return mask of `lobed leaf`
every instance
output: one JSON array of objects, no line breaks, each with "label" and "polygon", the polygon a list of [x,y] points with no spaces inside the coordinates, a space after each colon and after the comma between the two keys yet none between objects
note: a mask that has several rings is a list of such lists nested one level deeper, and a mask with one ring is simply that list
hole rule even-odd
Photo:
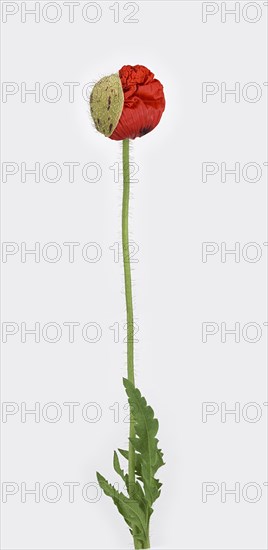
[{"label": "lobed leaf", "polygon": [[131,533],[134,537],[133,528],[135,528],[135,537],[142,542],[146,540],[146,531],[147,529],[145,513],[144,512],[137,501],[130,499],[123,494],[116,490],[101,474],[97,472],[97,476],[98,482],[103,491],[107,496],[111,497],[115,504],[119,512],[124,518],[126,522],[131,529]]},{"label": "lobed leaf", "polygon": [[130,440],[135,450],[136,466],[137,474],[139,478],[143,483],[145,496],[150,508],[154,501],[159,497],[162,484],[154,476],[158,469],[164,464],[162,451],[158,447],[158,440],[156,436],[159,426],[158,421],[154,416],[154,411],[147,403],[145,399],[134,385],[126,379],[123,379],[124,384],[128,397],[131,410],[135,423],[135,438],[131,438]]}]

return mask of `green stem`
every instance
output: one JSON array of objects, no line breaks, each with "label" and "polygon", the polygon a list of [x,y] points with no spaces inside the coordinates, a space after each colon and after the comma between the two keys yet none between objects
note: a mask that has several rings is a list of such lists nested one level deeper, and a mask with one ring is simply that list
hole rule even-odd
[{"label": "green stem", "polygon": [[[123,191],[122,214],[122,236],[123,256],[124,270],[125,292],[127,319],[127,376],[129,381],[135,385],[134,366],[134,328],[133,311],[132,294],[131,271],[129,248],[129,209],[130,187],[129,154],[129,138],[123,141]],[[128,491],[130,499],[135,490],[135,449],[129,440],[129,453],[128,468],[129,482]],[[148,526],[147,539],[144,546],[133,537],[135,549],[150,548],[149,533],[149,524]],[[134,416],[130,411],[130,424],[129,435],[130,439],[135,437]],[[135,536],[136,530],[135,525],[132,530]]]},{"label": "green stem", "polygon": [[150,520],[148,520],[147,533],[147,537],[144,545],[144,549],[150,549],[150,530],[149,526],[150,524]]},{"label": "green stem", "polygon": [[[124,270],[125,292],[127,319],[127,372],[128,380],[134,384],[135,384],[134,372],[134,336],[133,313],[132,295],[131,272],[129,250],[129,230],[128,226],[129,216],[130,177],[129,168],[129,139],[125,139],[123,142],[123,192],[122,215],[122,236],[123,254]],[[135,478],[135,451],[131,443],[129,441],[129,463],[128,467],[129,481],[129,488],[134,490]],[[129,434],[130,438],[135,437],[135,432],[133,415],[130,413],[130,430]]]},{"label": "green stem", "polygon": [[123,194],[122,217],[122,237],[123,253],[124,269],[125,291],[127,318],[127,372],[129,381],[135,384],[134,375],[134,337],[133,316],[132,293],[131,274],[129,250],[129,229],[128,227],[129,211],[130,181],[129,164],[129,139],[125,139],[123,142]]}]

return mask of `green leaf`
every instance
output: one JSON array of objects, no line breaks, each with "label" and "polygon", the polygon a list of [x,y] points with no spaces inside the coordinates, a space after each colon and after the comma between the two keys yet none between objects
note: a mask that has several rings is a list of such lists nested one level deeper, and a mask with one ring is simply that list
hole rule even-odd
[{"label": "green leaf", "polygon": [[131,533],[134,537],[133,528],[135,528],[135,537],[143,543],[146,539],[146,519],[145,514],[143,510],[140,506],[138,502],[133,499],[130,499],[113,487],[101,474],[97,472],[97,476],[98,482],[103,491],[107,496],[111,497],[114,502],[120,513],[124,518],[126,522],[131,529]]},{"label": "green leaf", "polygon": [[121,469],[119,459],[117,454],[115,450],[114,452],[114,456],[113,463],[114,469],[122,479],[125,483],[127,487],[128,485],[128,475],[124,473],[125,472]]},{"label": "green leaf", "polygon": [[[145,399],[137,388],[127,380],[124,379],[124,383],[128,397],[135,429],[135,437],[129,439],[135,450],[135,472],[136,476],[135,485],[135,490],[130,492],[129,483],[129,476],[121,467],[118,454],[114,452],[113,464],[116,472],[122,479],[128,491],[128,496],[120,492],[107,481],[104,477],[97,473],[99,485],[107,496],[111,497],[129,527],[130,531],[135,543],[135,548],[140,549],[148,548],[149,540],[149,523],[150,517],[153,512],[152,504],[159,497],[162,484],[155,478],[155,474],[160,467],[164,464],[162,451],[158,447],[158,440],[156,436],[158,431],[158,422],[154,415],[153,409],[148,405]],[[119,453],[128,461],[130,451],[119,449]]]},{"label": "green leaf", "polygon": [[[136,453],[135,456],[135,472],[138,478],[138,479],[142,481],[141,476],[141,455],[140,455]],[[129,454],[129,453],[127,450],[119,449],[118,450],[122,456],[128,460]]]},{"label": "green leaf", "polygon": [[129,452],[127,450],[119,449],[118,450],[123,457],[127,459],[125,460],[128,460],[129,454]]},{"label": "green leaf", "polygon": [[162,484],[154,476],[158,469],[164,464],[162,451],[158,447],[158,440],[156,437],[158,430],[158,421],[154,416],[154,411],[147,403],[145,399],[134,385],[126,379],[123,379],[124,384],[128,397],[131,410],[135,423],[135,430],[136,436],[130,440],[135,450],[136,465],[138,477],[143,481],[145,496],[150,508],[154,501],[159,497]]},{"label": "green leaf", "polygon": [[[135,485],[135,486],[131,493],[131,498],[140,503],[141,507],[145,511],[146,506],[145,505],[145,497],[144,493],[140,484],[136,480]],[[114,459],[113,463],[114,467],[115,470],[125,483],[128,491],[129,493],[129,478],[128,474],[125,474],[123,470],[121,468],[118,456],[116,452],[114,452]],[[124,452],[128,455],[128,450]],[[121,452],[120,448],[118,452]]]}]

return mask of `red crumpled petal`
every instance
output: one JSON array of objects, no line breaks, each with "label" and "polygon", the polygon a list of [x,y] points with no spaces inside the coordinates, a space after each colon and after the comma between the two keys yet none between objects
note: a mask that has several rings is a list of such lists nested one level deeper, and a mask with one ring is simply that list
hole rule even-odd
[{"label": "red crumpled petal", "polygon": [[146,67],[140,65],[132,66],[123,66],[119,73],[120,78],[124,94],[124,104],[122,113],[118,123],[113,133],[109,137],[114,140],[133,139],[140,137],[151,131],[156,127],[160,120],[165,107],[165,99],[162,85]]}]

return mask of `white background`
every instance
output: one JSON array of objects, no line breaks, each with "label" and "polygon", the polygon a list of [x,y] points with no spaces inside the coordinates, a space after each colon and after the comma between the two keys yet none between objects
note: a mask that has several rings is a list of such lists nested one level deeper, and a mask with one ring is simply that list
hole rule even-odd
[{"label": "white background", "polygon": [[[265,359],[267,320],[265,304],[266,258],[266,177],[265,108],[267,96],[265,47],[267,7],[263,2],[236,2],[236,16],[225,11],[234,8],[235,2],[164,1],[115,4],[108,1],[83,9],[87,2],[77,2],[72,23],[65,3],[2,2],[2,9],[14,12],[2,24],[2,81],[12,83],[2,101],[4,142],[2,148],[2,162],[13,163],[13,172],[2,185],[3,208],[2,239],[13,244],[3,266],[3,298],[2,319],[14,333],[3,343],[2,398],[11,413],[2,424],[2,480],[4,489],[12,492],[2,504],[2,547],[7,550],[131,549],[131,535],[110,499],[97,493],[95,471],[99,471],[113,483],[118,481],[112,469],[113,450],[127,445],[126,399],[121,381],[126,372],[125,319],[122,256],[118,262],[114,251],[120,243],[122,180],[116,181],[113,165],[121,161],[121,144],[98,135],[90,121],[88,105],[82,94],[85,85],[120,69],[123,64],[144,64],[163,82],[167,108],[156,131],[132,142],[132,159],[139,168],[132,186],[131,237],[138,247],[133,266],[135,319],[139,329],[136,347],[136,382],[160,420],[159,437],[167,465],[159,472],[163,488],[152,519],[151,536],[153,548],[179,550],[266,549],[265,509],[267,488],[265,441],[266,391]],[[83,325],[97,323],[99,341],[89,343],[82,336]],[[86,243],[98,243],[99,261],[85,261],[82,252]],[[98,181],[85,181],[81,169],[88,163],[97,163]],[[23,183],[21,162],[32,168],[39,162],[41,167],[40,183],[29,173]],[[40,242],[40,262],[31,254],[22,262],[23,241],[29,250]],[[23,401],[28,410],[40,402],[41,422],[31,413],[23,423]],[[58,342],[49,343],[56,330],[46,333],[44,326],[51,322],[63,330]],[[40,344],[34,334],[23,337],[22,322],[28,329],[40,322]],[[213,163],[215,173],[202,182],[202,163]],[[224,181],[221,163],[231,170],[238,163],[239,181],[230,173]],[[73,343],[68,342],[68,329],[63,323],[78,322]],[[202,342],[202,324],[209,322],[215,333]],[[203,82],[214,82],[214,95],[202,96]],[[214,254],[202,258],[203,242],[213,242]],[[77,162],[74,182],[70,182],[66,162]],[[69,502],[67,482],[77,482],[73,504]],[[24,6],[41,10],[40,23],[35,15],[24,16]],[[33,89],[40,82],[41,96],[23,95],[24,88]],[[66,242],[76,242],[74,262],[70,262]],[[76,402],[74,422],[69,422],[67,402]],[[205,402],[212,403],[213,416],[201,417]],[[26,489],[41,489],[40,503],[34,494],[23,495]],[[76,82],[73,102],[65,82]],[[119,342],[114,342],[113,324],[119,323]],[[223,322],[228,330],[237,327],[237,343],[234,334],[225,335]],[[63,170],[58,182],[46,181],[57,175],[58,165]],[[57,164],[46,174],[41,171],[48,162]],[[209,482],[214,493],[201,500]],[[221,250],[235,248],[238,254],[221,255]],[[96,176],[94,166],[88,172],[89,180]],[[236,84],[237,94],[224,94],[225,89],[233,90]],[[224,409],[235,409],[238,413],[224,415]],[[82,488],[91,482],[86,499]],[[57,249],[45,247],[52,242],[59,244]],[[87,250],[94,259],[94,247]],[[236,495],[224,492],[236,488]],[[48,260],[58,254],[58,262]],[[83,409],[88,402],[97,405]],[[89,338],[97,335],[91,328]]]}]

